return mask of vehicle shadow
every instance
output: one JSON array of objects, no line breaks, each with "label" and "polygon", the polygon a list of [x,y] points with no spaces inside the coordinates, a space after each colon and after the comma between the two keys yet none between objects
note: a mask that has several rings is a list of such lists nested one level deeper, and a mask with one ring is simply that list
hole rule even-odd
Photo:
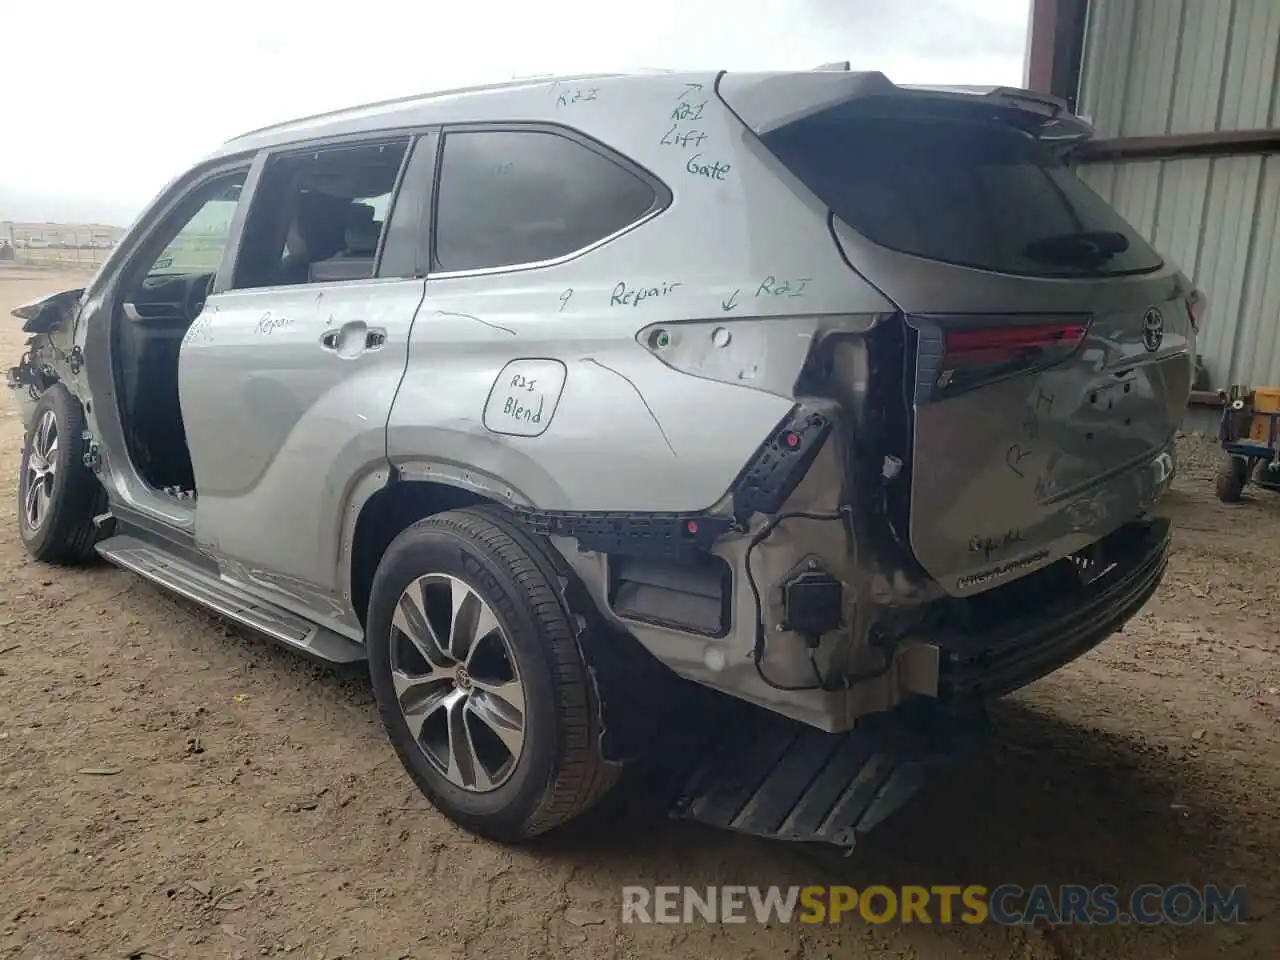
[{"label": "vehicle shadow", "polygon": [[[781,885],[847,884],[863,890],[869,885],[1017,885],[1112,884],[1125,892],[1142,883],[1248,886],[1250,903],[1271,898],[1276,886],[1259,845],[1210,792],[1193,756],[1178,760],[1149,752],[1139,732],[1124,735],[1054,714],[1050,705],[1014,697],[993,706],[991,738],[983,748],[934,781],[844,857],[837,848],[765,840],[668,818],[670,794],[625,779],[596,811],[512,853],[531,862],[555,862],[577,881],[615,900],[624,885]],[[1127,959],[1172,955],[1173,947],[1202,946],[1214,955],[1235,931],[1199,926],[1140,931],[1144,939],[1134,942],[1135,928],[1067,929],[1047,956],[1092,956],[1100,942]],[[370,736],[377,716],[364,670],[304,667],[311,687],[361,719],[349,726],[339,715],[332,735]],[[263,673],[295,678],[301,663],[292,653],[231,626],[224,634],[240,637]],[[920,928],[912,937],[957,936],[955,927]],[[175,599],[199,617],[199,609]],[[1248,934],[1255,945],[1263,931]]]},{"label": "vehicle shadow", "polygon": [[[734,848],[751,849],[742,865],[792,876],[800,863],[808,882],[931,884],[1069,883],[1130,885],[1147,882],[1237,883],[1230,873],[1234,837],[1223,830],[1229,825],[1211,797],[1199,795],[1201,777],[1190,767],[1194,759],[1152,761],[1142,740],[1074,722],[1013,697],[992,707],[992,730],[984,747],[926,785],[921,793],[864,839],[849,857],[832,847],[765,840],[668,818],[670,794],[661,763],[641,779],[624,780],[601,806],[583,818],[533,842],[539,854],[611,864],[624,874],[651,875],[655,882],[681,882],[671,859],[672,846],[683,850],[681,861],[698,848],[713,850],[726,866],[738,861]],[[310,665],[295,654],[174,597],[169,602],[223,625],[225,634],[241,639],[267,673],[307,670],[314,686],[326,690],[346,707],[377,717],[364,665],[340,669]],[[754,874],[741,883],[776,882]]]},{"label": "vehicle shadow", "polygon": [[[1014,700],[995,707],[993,739],[983,751],[932,783],[846,855],[834,847],[757,839],[688,823],[663,821],[663,811],[632,807],[623,815],[590,816],[536,842],[542,854],[573,860],[576,876],[606,890],[625,884],[705,886],[715,884],[799,886],[841,884],[864,890],[870,886],[1018,886],[1115,885],[1120,903],[1138,884],[1246,886],[1250,908],[1274,900],[1277,885],[1246,824],[1231,824],[1186,761],[1153,763],[1140,740],[1085,726]],[[1126,958],[1217,956],[1236,947],[1236,956],[1272,956],[1277,933],[1270,919],[1246,925],[1079,926],[1037,929],[912,925],[901,930],[921,950],[932,940],[945,955],[960,946],[950,938],[979,938],[984,952],[1059,960],[1101,956]]]},{"label": "vehicle shadow", "polygon": [[[609,807],[538,842],[544,853],[614,862],[626,872],[647,873],[645,863],[665,877],[654,882],[685,883],[665,861],[668,845],[714,847],[728,868],[738,859],[731,852],[732,845],[753,849],[740,865],[756,870],[769,860],[780,877],[738,875],[736,883],[787,882],[908,885],[963,884],[1114,884],[1124,889],[1143,882],[1235,884],[1246,880],[1232,875],[1232,842],[1209,799],[1195,794],[1195,777],[1167,764],[1159,771],[1146,761],[1139,742],[1094,728],[1085,728],[1011,700],[993,709],[993,735],[986,748],[925,787],[922,793],[868,836],[848,857],[835,848],[761,840],[676,822],[663,823],[666,811],[645,804],[643,796]],[[1196,818],[1193,842],[1188,818]]]}]

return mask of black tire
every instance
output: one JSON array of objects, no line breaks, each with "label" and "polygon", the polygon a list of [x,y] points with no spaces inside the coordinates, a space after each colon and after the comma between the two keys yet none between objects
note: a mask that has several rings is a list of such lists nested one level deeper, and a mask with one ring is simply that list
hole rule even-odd
[{"label": "black tire", "polygon": [[[371,679],[383,726],[408,774],[437,809],[470,832],[502,842],[517,842],[546,832],[584,813],[605,795],[618,778],[620,767],[602,760],[597,703],[567,610],[556,586],[558,576],[547,549],[499,508],[478,507],[442,513],[411,525],[392,542],[378,566],[372,585],[366,633]],[[428,573],[459,577],[488,604],[508,639],[524,690],[524,746],[507,780],[490,792],[474,793],[454,784],[431,763],[408,729],[391,679],[392,620],[401,595],[412,582]]]},{"label": "black tire", "polygon": [[[82,563],[93,556],[93,548],[99,533],[93,522],[94,517],[106,512],[106,494],[97,477],[84,463],[86,423],[83,410],[78,400],[60,383],[55,383],[42,394],[35,407],[31,427],[24,440],[18,488],[18,519],[21,538],[29,553],[42,562],[67,565]],[[33,525],[27,507],[27,500],[33,477],[31,466],[33,450],[42,424],[51,413],[57,440],[52,476],[42,481],[46,484],[47,505]]]},{"label": "black tire", "polygon": [[1237,503],[1240,499],[1249,475],[1249,463],[1244,457],[1228,456],[1216,476],[1216,493],[1219,500],[1224,503]]},{"label": "black tire", "polygon": [[1257,485],[1273,491],[1280,490],[1280,468],[1273,467],[1273,461],[1266,459],[1260,459],[1253,470],[1252,481]]}]

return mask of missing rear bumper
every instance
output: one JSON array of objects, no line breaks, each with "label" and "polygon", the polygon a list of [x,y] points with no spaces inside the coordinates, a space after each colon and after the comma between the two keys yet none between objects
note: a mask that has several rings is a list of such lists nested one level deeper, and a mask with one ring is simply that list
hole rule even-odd
[{"label": "missing rear bumper", "polygon": [[1171,524],[1165,518],[1129,523],[1087,550],[1010,585],[973,598],[954,601],[952,609],[963,612],[930,638],[942,649],[939,696],[948,700],[981,700],[1001,696],[1048,674],[1090,650],[1116,632],[1145,605],[1164,577],[1171,540]]}]

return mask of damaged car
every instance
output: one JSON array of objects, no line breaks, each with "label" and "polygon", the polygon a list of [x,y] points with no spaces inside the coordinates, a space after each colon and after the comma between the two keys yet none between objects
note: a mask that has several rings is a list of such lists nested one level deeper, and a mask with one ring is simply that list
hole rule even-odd
[{"label": "damaged car", "polygon": [[7,378],[27,428],[18,491],[20,536],[38,561],[72,565],[96,555],[327,664],[367,664],[384,729],[410,777],[442,813],[485,837],[519,842],[572,820],[602,800],[626,770],[691,739],[670,800],[672,813],[760,835],[849,845],[915,792],[929,769],[981,732],[984,705],[1076,658],[1124,626],[1162,581],[1170,526],[1152,511],[1173,476],[1172,442],[1189,395],[1203,295],[1072,172],[1066,154],[1092,132],[1058,100],[1022,89],[903,87],[872,71],[668,73],[539,79],[411,97],[297,120],[242,135],[170,183],[120,241],[90,284],[15,310],[31,340]]}]

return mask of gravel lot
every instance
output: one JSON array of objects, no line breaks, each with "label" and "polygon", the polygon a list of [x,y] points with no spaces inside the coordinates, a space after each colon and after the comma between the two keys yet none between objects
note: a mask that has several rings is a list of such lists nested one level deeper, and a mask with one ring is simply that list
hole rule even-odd
[{"label": "gravel lot", "polygon": [[[0,505],[0,956],[31,958],[113,957],[492,958],[558,957],[773,958],[971,958],[1159,960],[1280,956],[1280,597],[1272,561],[1280,547],[1280,496],[1258,491],[1230,509],[1212,497],[1216,448],[1188,437],[1176,487],[1165,502],[1179,532],[1170,571],[1156,598],[1126,630],[1083,659],[998,706],[999,739],[990,751],[922,796],[848,859],[641,816],[579,826],[520,850],[471,839],[429,809],[402,772],[379,730],[367,681],[322,670],[107,565],[65,571],[31,563],[19,542],[13,492]],[[846,923],[837,928],[622,925],[618,909],[622,884],[998,883],[1182,883],[1249,886],[1250,922],[1233,927],[1018,929]],[[0,268],[0,355],[14,363],[25,338],[8,312],[13,304],[76,282],[49,271]],[[0,418],[0,469],[15,490],[22,429],[6,398]]]}]

